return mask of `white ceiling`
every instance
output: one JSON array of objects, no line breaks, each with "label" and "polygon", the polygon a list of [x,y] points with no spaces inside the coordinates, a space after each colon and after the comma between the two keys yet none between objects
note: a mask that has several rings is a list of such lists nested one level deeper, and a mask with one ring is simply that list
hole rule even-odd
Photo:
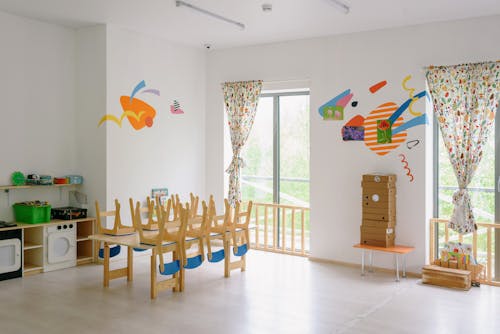
[{"label": "white ceiling", "polygon": [[[200,47],[207,42],[215,48],[222,48],[308,38],[329,35],[372,30],[441,21],[445,21],[500,14],[500,0],[344,0],[351,8],[350,13],[346,15],[337,10],[330,0],[184,0],[187,2],[231,19],[246,24],[245,30],[193,11],[184,7],[175,7],[175,0],[0,0],[0,10],[17,15],[41,20],[76,28],[103,23],[114,24],[128,29],[161,37],[174,42]],[[270,13],[264,13],[261,9],[262,3],[271,3],[274,10]]]}]

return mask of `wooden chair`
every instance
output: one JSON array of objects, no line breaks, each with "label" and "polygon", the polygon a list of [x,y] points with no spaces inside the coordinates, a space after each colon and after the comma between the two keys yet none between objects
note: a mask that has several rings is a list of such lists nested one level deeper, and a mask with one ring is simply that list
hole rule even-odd
[{"label": "wooden chair", "polygon": [[241,202],[237,201],[235,206],[234,213],[230,226],[231,233],[232,235],[233,253],[236,256],[244,256],[250,248],[249,225],[251,218],[251,213],[253,202],[249,200],[245,211],[241,211]]},{"label": "wooden chair", "polygon": [[[123,225],[121,221],[120,210],[120,205],[119,201],[115,198],[115,210],[111,211],[106,211],[100,212],[99,205],[98,201],[95,202],[96,208],[97,219],[98,233],[101,234],[118,235],[122,235],[132,234],[136,231],[133,226],[129,226]],[[101,221],[101,217],[109,217],[110,216],[114,217],[113,227],[109,229],[103,226]]]},{"label": "wooden chair", "polygon": [[[174,291],[183,291],[183,266],[185,262],[184,253],[184,241],[187,222],[187,216],[186,209],[179,207],[179,218],[169,222],[168,218],[173,207],[171,199],[169,199],[164,207],[160,205],[159,201],[157,198],[156,212],[158,219],[159,230],[155,231],[145,231],[142,226],[140,202],[137,202],[134,211],[134,223],[138,231],[141,243],[154,246],[151,258],[151,298],[153,299],[157,297],[158,292],[171,288]],[[159,282],[156,271],[157,264],[156,259],[158,256],[158,269],[160,274],[164,276],[173,276]],[[172,255],[172,261],[166,263],[164,256],[169,253]]]},{"label": "wooden chair", "polygon": [[[203,263],[205,259],[204,252],[204,243],[205,237],[207,230],[206,226],[208,221],[208,209],[205,201],[202,201],[202,215],[198,216],[199,215],[192,216],[187,218],[187,226],[185,243],[185,249],[186,263],[184,267],[186,269],[193,269],[199,267]],[[197,251],[187,254],[188,250],[194,245],[197,245]],[[187,214],[192,215],[194,211],[190,210]]]},{"label": "wooden chair", "polygon": [[[159,228],[158,223],[158,219],[154,220],[154,216],[156,213],[155,208],[154,201],[148,196],[146,200],[146,207],[141,207],[140,210],[141,215],[140,216],[140,221],[138,221],[142,230],[151,231],[158,230]],[[129,198],[129,202],[131,213],[132,219],[134,219],[135,213],[133,198]],[[147,214],[147,219],[146,223],[144,223],[143,214]],[[135,229],[139,228],[134,224]]]},{"label": "wooden chair", "polygon": [[[120,211],[120,205],[119,201],[115,198],[115,210],[109,211],[100,211],[100,209],[98,201],[95,202],[96,208],[97,224],[97,228],[98,234],[121,235],[131,234],[135,232],[135,229],[132,227],[123,225],[121,222]],[[116,245],[109,249],[110,253],[110,257],[115,257],[120,253],[121,249],[121,245]],[[114,217],[113,227],[109,229],[103,226],[103,222],[105,225],[106,223],[105,219],[108,217]],[[98,254],[99,258],[104,258],[104,248],[99,247]],[[104,222],[100,219],[104,216]]]}]

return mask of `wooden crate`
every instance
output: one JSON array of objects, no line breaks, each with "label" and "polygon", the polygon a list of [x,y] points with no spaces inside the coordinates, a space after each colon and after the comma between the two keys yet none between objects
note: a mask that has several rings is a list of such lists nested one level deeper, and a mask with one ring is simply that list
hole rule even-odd
[{"label": "wooden crate", "polygon": [[360,228],[360,242],[362,245],[366,245],[382,247],[393,247],[395,244],[395,230],[392,228],[387,228],[367,227],[362,225]]},{"label": "wooden crate", "polygon": [[463,270],[467,270],[471,272],[471,282],[477,284],[484,280],[484,271],[485,267],[480,264],[463,264],[456,261],[442,261],[438,259],[434,261],[434,265],[435,265],[447,268],[454,268]]},{"label": "wooden crate", "polygon": [[380,201],[385,201],[385,202],[396,199],[396,188],[389,188],[383,187],[385,188],[375,187],[363,187],[362,190],[363,200],[373,199],[373,195],[378,195]]},{"label": "wooden crate", "polygon": [[373,173],[375,174],[367,174],[363,175],[362,179],[364,182],[383,183],[395,183],[396,181],[396,175],[394,174],[379,174]]},{"label": "wooden crate", "polygon": [[471,287],[471,271],[467,270],[447,268],[435,265],[428,265],[423,267],[422,272],[422,283],[435,285],[452,288],[465,290],[469,290]]},{"label": "wooden crate", "polygon": [[392,222],[396,223],[396,215],[394,211],[394,213],[390,213],[370,212],[362,212],[362,220],[374,220]]},{"label": "wooden crate", "polygon": [[379,228],[383,228],[387,229],[388,228],[392,228],[394,229],[396,225],[396,221],[395,220],[387,221],[379,220],[375,220],[363,219],[362,222],[362,226],[364,227]]}]

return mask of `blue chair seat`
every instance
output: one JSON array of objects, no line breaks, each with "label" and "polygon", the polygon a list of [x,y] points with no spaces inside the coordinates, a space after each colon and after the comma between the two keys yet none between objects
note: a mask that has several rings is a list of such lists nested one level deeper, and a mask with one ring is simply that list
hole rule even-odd
[{"label": "blue chair seat", "polygon": [[247,244],[244,244],[237,247],[237,251],[235,252],[233,248],[233,254],[236,256],[242,256],[246,254],[248,250]]},{"label": "blue chair seat", "polygon": [[184,268],[189,269],[193,269],[199,267],[202,263],[202,256],[200,255],[198,255],[187,259],[187,263],[184,267]]},{"label": "blue chair seat", "polygon": [[[116,245],[116,246],[110,248],[110,258],[117,256],[120,252],[121,251],[121,247],[120,245]],[[98,253],[99,258],[104,258],[104,249],[102,248],[100,249],[99,250],[99,255]]]},{"label": "blue chair seat", "polygon": [[221,249],[221,250],[214,252],[212,252],[212,256],[211,260],[208,255],[207,253],[207,255],[208,261],[214,263],[222,261],[225,257],[225,254],[224,249]]},{"label": "blue chair seat", "polygon": [[179,260],[175,260],[175,261],[168,263],[164,264],[164,266],[162,269],[160,265],[159,268],[160,274],[165,275],[172,275],[176,273],[180,270],[180,264]]}]

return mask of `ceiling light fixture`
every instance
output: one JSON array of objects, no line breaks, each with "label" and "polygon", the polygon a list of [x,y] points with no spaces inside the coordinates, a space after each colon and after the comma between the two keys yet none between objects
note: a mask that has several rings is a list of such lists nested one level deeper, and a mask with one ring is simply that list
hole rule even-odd
[{"label": "ceiling light fixture", "polygon": [[350,11],[350,7],[344,3],[338,0],[330,0],[335,7],[340,11],[345,14],[348,14]]},{"label": "ceiling light fixture", "polygon": [[220,20],[237,26],[241,29],[243,30],[245,29],[245,25],[243,23],[229,19],[218,14],[209,11],[199,7],[193,5],[184,1],[176,0],[176,7],[184,6],[191,9],[199,12],[212,17]]}]

